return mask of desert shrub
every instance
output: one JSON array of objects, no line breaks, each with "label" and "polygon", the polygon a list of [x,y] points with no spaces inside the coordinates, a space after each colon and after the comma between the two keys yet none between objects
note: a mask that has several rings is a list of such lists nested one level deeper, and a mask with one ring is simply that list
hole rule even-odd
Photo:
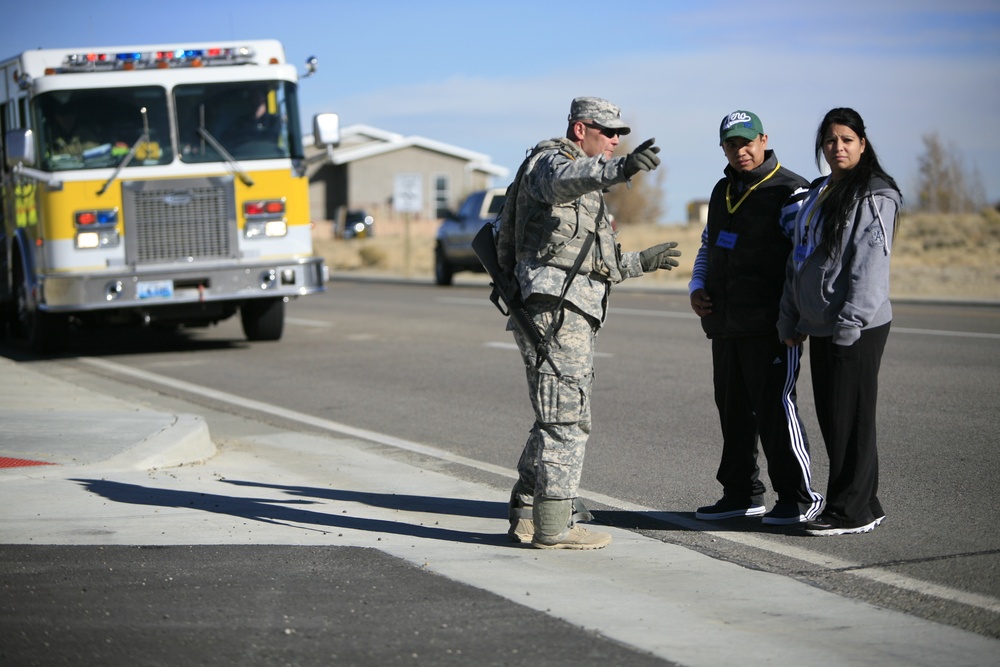
[{"label": "desert shrub", "polygon": [[386,261],[386,253],[379,247],[372,245],[363,245],[358,251],[361,262],[364,267],[380,267],[384,265]]}]

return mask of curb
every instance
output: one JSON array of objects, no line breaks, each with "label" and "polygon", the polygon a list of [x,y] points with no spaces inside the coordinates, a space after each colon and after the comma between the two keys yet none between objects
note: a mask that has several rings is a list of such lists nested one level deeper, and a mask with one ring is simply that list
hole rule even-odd
[{"label": "curb", "polygon": [[85,464],[88,467],[117,470],[151,470],[203,463],[216,455],[217,449],[211,438],[207,424],[201,416],[192,414],[183,413],[172,415],[173,422],[159,431],[147,437],[128,450],[104,460]]}]

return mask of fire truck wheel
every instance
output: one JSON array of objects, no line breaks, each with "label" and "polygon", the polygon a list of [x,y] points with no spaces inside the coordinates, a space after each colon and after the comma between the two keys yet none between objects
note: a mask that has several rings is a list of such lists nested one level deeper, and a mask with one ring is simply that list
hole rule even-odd
[{"label": "fire truck wheel", "polygon": [[18,333],[27,343],[34,352],[45,354],[57,353],[62,351],[67,347],[69,332],[69,318],[65,315],[47,313],[38,309],[36,304],[28,297],[26,288],[22,279],[17,286],[17,311],[16,328]]},{"label": "fire truck wheel", "polygon": [[251,341],[275,341],[280,339],[283,333],[284,313],[284,301],[281,297],[276,299],[258,299],[244,302],[240,307],[242,326],[247,339]]}]

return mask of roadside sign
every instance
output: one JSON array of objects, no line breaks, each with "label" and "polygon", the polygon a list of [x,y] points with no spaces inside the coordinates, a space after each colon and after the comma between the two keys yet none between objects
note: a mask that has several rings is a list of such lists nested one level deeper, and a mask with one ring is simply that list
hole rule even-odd
[{"label": "roadside sign", "polygon": [[409,174],[395,174],[393,204],[395,211],[403,213],[421,213],[423,209],[423,200],[422,175],[417,173]]}]

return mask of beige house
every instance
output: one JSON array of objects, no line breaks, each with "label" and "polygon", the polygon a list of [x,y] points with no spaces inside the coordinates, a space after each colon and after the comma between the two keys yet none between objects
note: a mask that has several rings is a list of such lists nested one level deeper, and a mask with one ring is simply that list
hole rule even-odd
[{"label": "beige house", "polygon": [[709,200],[705,199],[697,199],[689,202],[687,206],[687,223],[699,223],[706,226],[708,219]]},{"label": "beige house", "polygon": [[351,125],[341,129],[341,145],[331,150],[314,147],[311,136],[304,137],[309,162],[310,205],[312,221],[342,221],[348,210],[365,210],[376,218],[408,214],[417,219],[434,219],[442,217],[444,210],[455,210],[469,192],[493,186],[493,179],[506,179],[508,169],[491,164],[489,156],[437,141],[417,136],[405,136],[365,125]]}]

